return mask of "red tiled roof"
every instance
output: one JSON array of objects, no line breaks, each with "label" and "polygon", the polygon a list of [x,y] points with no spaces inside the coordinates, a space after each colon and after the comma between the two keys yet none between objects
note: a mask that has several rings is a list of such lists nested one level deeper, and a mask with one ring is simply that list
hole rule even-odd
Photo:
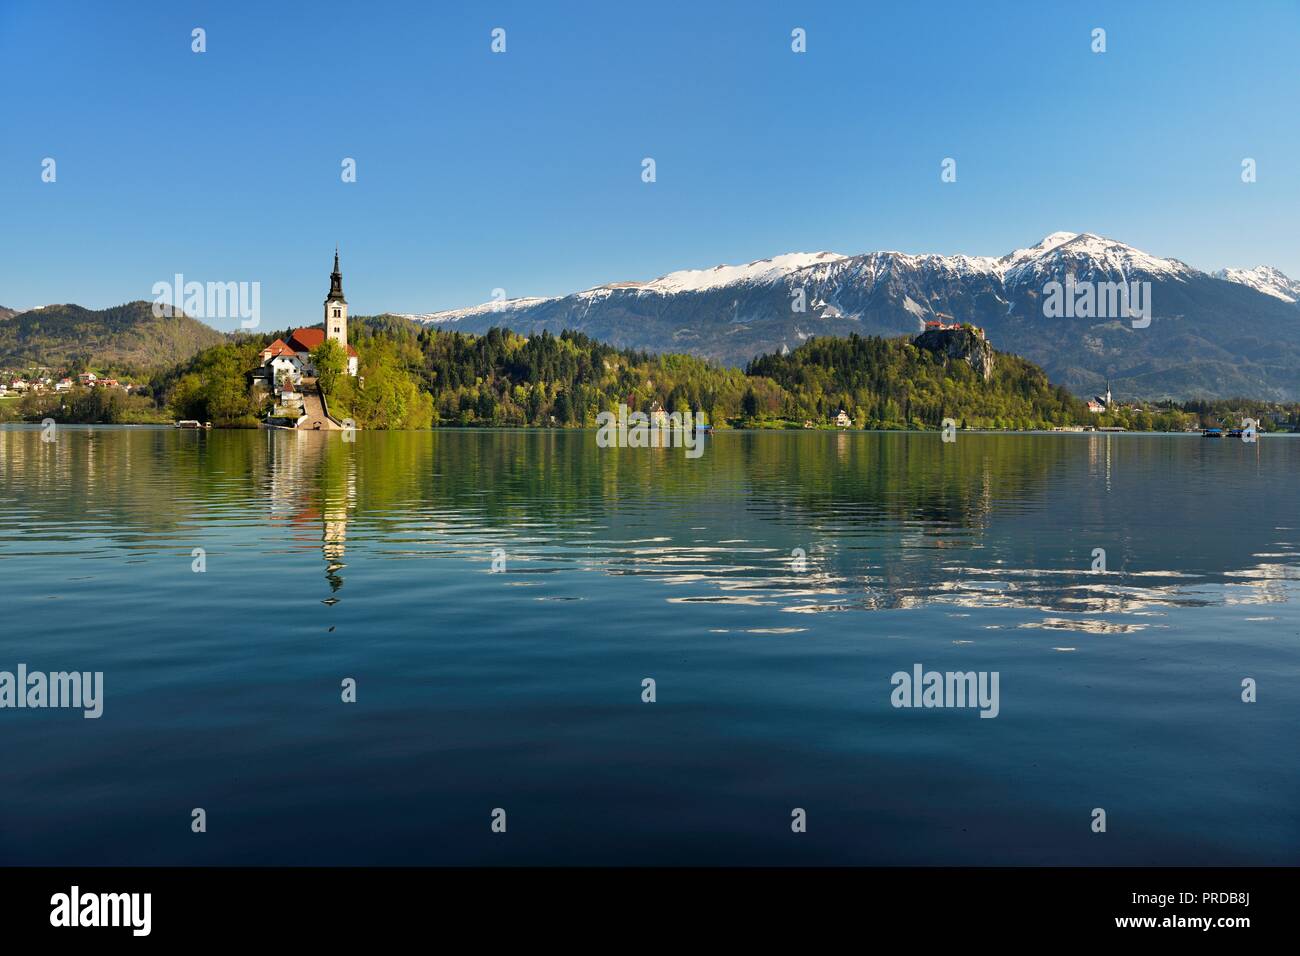
[{"label": "red tiled roof", "polygon": [[[288,344],[298,352],[312,352],[324,342],[326,336],[324,328],[315,327],[295,329],[291,336]],[[350,343],[347,348],[348,356],[358,356],[355,349]]]},{"label": "red tiled roof", "polygon": [[325,338],[325,331],[318,327],[295,329],[289,340],[290,345],[298,352],[309,352],[320,346]]}]

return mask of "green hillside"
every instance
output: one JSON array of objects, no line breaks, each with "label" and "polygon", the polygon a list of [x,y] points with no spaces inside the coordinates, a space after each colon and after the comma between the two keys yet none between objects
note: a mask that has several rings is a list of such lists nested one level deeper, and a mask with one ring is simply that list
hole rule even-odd
[{"label": "green hillside", "polygon": [[[939,427],[946,417],[973,427],[1032,428],[1090,423],[1093,418],[1082,402],[1049,381],[1042,369],[1021,357],[997,352],[973,332],[929,333],[916,339],[850,336],[846,338],[814,338],[789,353],[760,356],[748,365],[747,374],[774,380],[784,390],[781,405],[772,411],[791,419],[826,420],[842,408],[856,421],[875,427]],[[921,343],[933,339],[934,347],[921,347]]]},{"label": "green hillside", "polygon": [[132,369],[142,370],[181,363],[202,350],[226,342],[227,336],[188,316],[154,317],[150,302],[139,301],[103,310],[90,310],[77,305],[52,305],[6,317],[0,312],[0,368],[20,368],[38,364],[58,368],[83,365],[95,368]]}]

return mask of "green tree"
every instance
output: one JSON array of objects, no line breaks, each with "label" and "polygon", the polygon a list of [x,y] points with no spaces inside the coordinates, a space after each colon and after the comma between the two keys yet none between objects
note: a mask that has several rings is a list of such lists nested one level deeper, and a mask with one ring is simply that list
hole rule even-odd
[{"label": "green tree", "polygon": [[332,339],[327,339],[311,353],[312,363],[316,370],[318,387],[326,396],[335,395],[340,379],[345,375],[348,359],[347,353],[339,343]]},{"label": "green tree", "polygon": [[573,413],[571,403],[567,392],[561,391],[556,398],[554,408],[554,413],[557,420],[560,425],[567,425],[573,420]]}]

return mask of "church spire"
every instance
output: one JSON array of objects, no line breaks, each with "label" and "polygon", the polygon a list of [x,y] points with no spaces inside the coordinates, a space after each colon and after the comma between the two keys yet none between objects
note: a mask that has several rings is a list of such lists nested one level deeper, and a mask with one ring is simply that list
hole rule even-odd
[{"label": "church spire", "polygon": [[342,288],[342,282],[339,261],[339,251],[336,243],[336,249],[334,261],[334,267],[331,277],[331,284],[329,293],[326,302],[334,302],[334,301],[346,303]]}]

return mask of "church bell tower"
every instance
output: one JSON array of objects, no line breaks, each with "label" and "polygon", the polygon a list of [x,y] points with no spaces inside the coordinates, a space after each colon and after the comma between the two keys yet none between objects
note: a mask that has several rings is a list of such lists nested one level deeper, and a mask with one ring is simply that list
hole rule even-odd
[{"label": "church bell tower", "polygon": [[326,338],[338,342],[346,355],[347,347],[347,303],[343,293],[338,250],[336,245],[336,250],[329,294],[324,302]]}]

